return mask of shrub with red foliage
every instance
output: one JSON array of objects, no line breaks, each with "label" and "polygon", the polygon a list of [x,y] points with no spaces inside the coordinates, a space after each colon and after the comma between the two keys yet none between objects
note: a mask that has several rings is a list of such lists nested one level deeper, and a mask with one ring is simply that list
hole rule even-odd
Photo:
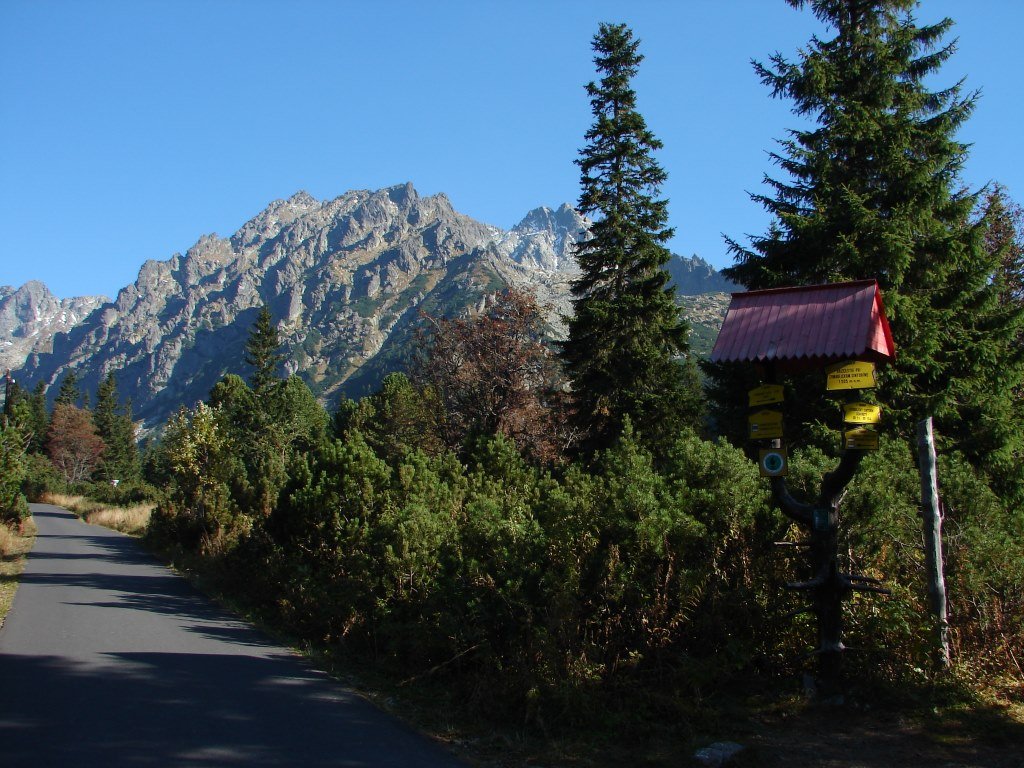
[{"label": "shrub with red foliage", "polygon": [[420,336],[420,354],[414,377],[420,385],[434,388],[440,395],[446,414],[441,433],[450,447],[457,447],[473,436],[501,433],[512,440],[521,451],[542,463],[558,462],[573,439],[564,420],[565,385],[557,358],[543,340],[544,319],[535,297],[528,292],[510,288],[494,296],[483,311],[471,317],[443,318],[425,315],[429,327]]},{"label": "shrub with red foliage", "polygon": [[49,427],[47,449],[53,465],[61,474],[66,482],[70,484],[88,480],[97,466],[105,448],[103,441],[98,434],[90,413],[73,405],[58,402],[54,408]]}]

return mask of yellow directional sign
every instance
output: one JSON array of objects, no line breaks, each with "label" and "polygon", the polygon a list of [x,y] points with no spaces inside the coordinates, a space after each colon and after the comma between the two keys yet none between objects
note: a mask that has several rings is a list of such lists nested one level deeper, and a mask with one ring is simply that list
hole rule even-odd
[{"label": "yellow directional sign", "polygon": [[765,384],[748,391],[748,403],[749,407],[755,407],[780,403],[784,401],[783,385]]},{"label": "yellow directional sign", "polygon": [[846,361],[846,362],[834,364],[827,367],[827,391],[855,389],[870,389],[875,387],[875,366],[874,362],[856,361]]},{"label": "yellow directional sign", "polygon": [[843,415],[845,423],[860,424],[878,424],[881,420],[881,407],[877,405],[861,402],[843,404]]},{"label": "yellow directional sign", "polygon": [[783,415],[781,411],[767,410],[762,410],[751,414],[748,418],[750,439],[768,439],[781,438],[783,434]]},{"label": "yellow directional sign", "polygon": [[869,450],[878,450],[879,444],[879,440],[878,433],[873,429],[866,427],[860,427],[844,431],[843,436],[843,447],[846,449]]},{"label": "yellow directional sign", "polygon": [[788,455],[785,448],[770,448],[759,450],[759,469],[761,477],[772,477],[788,475]]}]

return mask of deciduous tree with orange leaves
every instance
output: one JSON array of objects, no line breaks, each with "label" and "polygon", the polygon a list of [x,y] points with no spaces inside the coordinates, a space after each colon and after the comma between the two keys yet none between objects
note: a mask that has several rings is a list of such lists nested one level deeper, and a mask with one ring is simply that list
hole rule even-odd
[{"label": "deciduous tree with orange leaves", "polygon": [[563,382],[556,357],[543,341],[544,319],[535,297],[519,289],[507,289],[497,295],[486,309],[475,316],[450,319],[427,316],[428,330],[421,335],[421,356],[415,375],[418,384],[434,388],[440,396],[445,412],[441,433],[449,446],[456,447],[475,436],[501,433],[512,440],[518,448],[541,462],[557,461],[572,438],[562,424]]},{"label": "deciduous tree with orange leaves", "polygon": [[71,484],[88,480],[99,464],[105,446],[97,431],[89,412],[68,403],[56,403],[49,426],[47,449],[52,463],[67,483]]}]

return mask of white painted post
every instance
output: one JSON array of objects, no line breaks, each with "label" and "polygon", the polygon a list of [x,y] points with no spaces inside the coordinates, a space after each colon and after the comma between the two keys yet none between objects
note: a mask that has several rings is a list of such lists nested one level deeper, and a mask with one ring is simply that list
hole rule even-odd
[{"label": "white painted post", "polygon": [[931,416],[917,423],[919,467],[921,482],[921,508],[925,545],[925,557],[927,586],[932,611],[935,617],[938,640],[938,663],[943,670],[950,666],[949,631],[946,591],[944,578],[941,533],[942,517],[938,490],[937,467]]}]

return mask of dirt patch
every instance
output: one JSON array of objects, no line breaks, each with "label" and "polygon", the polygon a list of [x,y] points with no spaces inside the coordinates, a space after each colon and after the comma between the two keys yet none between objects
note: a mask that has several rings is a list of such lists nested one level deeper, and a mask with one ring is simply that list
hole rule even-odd
[{"label": "dirt patch", "polygon": [[630,727],[573,733],[547,738],[531,729],[486,731],[456,719],[447,729],[423,717],[424,709],[397,707],[405,717],[446,742],[471,764],[483,768],[525,768],[530,765],[551,768],[617,768],[621,766],[662,768],[697,765],[694,752],[715,742],[738,742],[745,750],[728,765],[743,768],[1024,768],[1024,684],[1001,685],[1002,699],[984,699],[963,687],[943,693],[888,688],[847,698],[841,703],[824,703],[798,694],[720,695],[695,707],[684,721],[649,722],[645,728]]},{"label": "dirt patch", "polygon": [[839,706],[808,703],[788,712],[783,709],[755,716],[733,737],[750,748],[738,765],[744,766],[828,768],[907,768],[934,765],[939,768],[1024,768],[1024,725],[1007,706],[977,704],[909,714],[898,709],[877,710],[864,703]]}]

